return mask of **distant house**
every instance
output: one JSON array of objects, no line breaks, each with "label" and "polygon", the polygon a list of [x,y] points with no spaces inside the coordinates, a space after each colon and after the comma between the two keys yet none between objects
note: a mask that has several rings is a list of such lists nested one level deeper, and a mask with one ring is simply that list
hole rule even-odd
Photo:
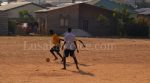
[{"label": "distant house", "polygon": [[[16,20],[20,18],[19,12],[23,10],[27,10],[31,16],[32,15],[33,17],[35,17],[35,14],[34,11],[40,10],[44,8],[36,4],[30,2],[17,2],[17,3],[9,3],[9,4],[3,6],[0,6],[0,14],[2,15],[2,14],[5,14],[4,16],[7,17],[7,19],[9,19],[9,20]],[[1,26],[4,26],[4,24],[3,23],[0,23],[0,29],[3,29],[3,27],[1,27]],[[8,34],[9,31],[8,30],[4,30],[5,32]],[[5,24],[8,24],[8,21],[5,21]],[[4,21],[1,19],[3,17],[1,16],[0,21]],[[8,27],[8,25],[7,26],[5,25],[5,27]],[[8,31],[8,32],[5,31]],[[6,13],[6,14],[5,13]],[[7,23],[6,23],[7,22]],[[5,28],[6,29],[6,28]],[[1,32],[0,33],[1,33]],[[3,32],[2,32],[3,33]]]},{"label": "distant house", "polygon": [[137,9],[134,11],[141,15],[150,15],[150,8],[139,8],[141,9]]},{"label": "distant house", "polygon": [[44,8],[36,4],[29,2],[18,2],[16,3],[10,3],[6,5],[2,6],[0,6],[0,11],[5,12],[9,13],[8,14],[8,18],[19,18],[19,12],[23,10],[27,10],[31,15],[35,16],[34,11],[36,11]]},{"label": "distant house", "polygon": [[112,10],[116,8],[120,8],[120,4],[117,3],[111,0],[91,0],[89,3],[89,4],[94,5],[99,7],[103,7],[107,9]]},{"label": "distant house", "polygon": [[[116,34],[116,28],[114,23],[113,22],[112,11],[106,9],[91,5],[84,3],[70,3],[66,4],[67,5],[57,7],[53,7],[49,9],[47,9],[36,11],[36,16],[39,23],[38,33],[43,34],[48,34],[48,31],[51,29],[55,30],[58,34],[63,34],[66,30],[68,27],[72,27],[73,29],[79,29],[85,31],[91,35],[92,36],[112,36]],[[111,27],[107,27],[102,24],[102,23],[98,21],[98,17],[101,15],[109,19],[107,23],[108,23],[112,25]],[[77,31],[79,30],[75,30]]]},{"label": "distant house", "polygon": [[136,9],[135,11],[137,14],[137,18],[141,19],[149,24],[149,38],[150,36],[150,8],[139,8],[141,9]]},{"label": "distant house", "polygon": [[105,8],[111,10],[123,8],[126,8],[130,11],[134,10],[132,9],[134,8],[128,5],[123,3],[119,3],[115,2],[117,0],[92,0],[88,2],[89,4],[94,5],[96,6]]}]

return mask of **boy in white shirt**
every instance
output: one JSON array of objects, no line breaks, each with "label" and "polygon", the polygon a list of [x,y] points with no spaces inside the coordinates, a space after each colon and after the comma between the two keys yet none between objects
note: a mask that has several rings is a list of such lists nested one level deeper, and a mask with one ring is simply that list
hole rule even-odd
[{"label": "boy in white shirt", "polygon": [[79,54],[79,51],[76,43],[75,36],[72,32],[72,29],[70,28],[68,28],[68,31],[65,35],[64,39],[64,43],[62,47],[62,49],[63,49],[65,45],[64,55],[63,59],[64,58],[63,60],[64,68],[62,68],[66,70],[66,57],[70,56],[69,55],[73,58],[76,65],[76,67],[79,71],[78,63],[77,59],[74,52],[75,52],[76,49]]}]

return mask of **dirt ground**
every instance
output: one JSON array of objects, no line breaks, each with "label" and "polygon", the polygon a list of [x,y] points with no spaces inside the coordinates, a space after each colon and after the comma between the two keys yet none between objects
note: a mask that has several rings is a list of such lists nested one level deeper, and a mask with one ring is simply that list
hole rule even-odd
[{"label": "dirt ground", "polygon": [[[77,70],[71,57],[67,57],[67,70],[60,70],[63,66],[60,60],[56,61],[53,61],[54,57],[50,54],[49,50],[50,46],[49,37],[21,37],[17,36],[19,37],[0,37],[0,83],[84,83],[138,83],[150,83],[150,40],[146,39],[124,39],[94,38],[78,38],[84,41],[87,47],[83,48],[80,44],[79,46],[80,50],[80,53],[76,53],[77,59],[78,57],[79,65],[81,70],[79,71]],[[49,57],[50,58],[50,62],[46,62],[45,59]],[[63,54],[62,50],[61,53]]]}]

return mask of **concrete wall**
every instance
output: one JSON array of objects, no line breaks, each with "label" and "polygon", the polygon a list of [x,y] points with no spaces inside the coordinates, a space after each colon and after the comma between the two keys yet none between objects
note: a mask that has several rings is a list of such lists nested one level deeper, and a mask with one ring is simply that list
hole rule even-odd
[{"label": "concrete wall", "polygon": [[7,13],[3,12],[0,12],[0,35],[8,35],[8,18]]},{"label": "concrete wall", "polygon": [[24,6],[13,9],[7,11],[9,18],[19,18],[19,11],[26,10],[28,10],[30,14],[34,16],[35,18],[35,12],[34,14],[35,11],[43,9],[43,8],[37,6],[32,4],[30,4],[25,6]]}]

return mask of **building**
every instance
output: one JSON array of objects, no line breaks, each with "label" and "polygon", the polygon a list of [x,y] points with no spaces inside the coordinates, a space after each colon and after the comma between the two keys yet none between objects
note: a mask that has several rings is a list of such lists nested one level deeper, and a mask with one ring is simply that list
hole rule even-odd
[{"label": "building", "polygon": [[8,14],[8,18],[19,18],[19,12],[23,10],[27,10],[31,15],[35,16],[34,10],[35,11],[40,10],[44,8],[36,4],[29,2],[18,2],[16,3],[10,3],[6,5],[2,6],[0,6],[0,11],[5,12],[9,13]]},{"label": "building", "polygon": [[1,12],[0,10],[0,35],[7,35],[8,33],[8,20],[7,13]]},{"label": "building", "polygon": [[[6,5],[0,6],[0,12],[1,18],[0,16],[0,21],[2,21],[2,23],[0,23],[0,27],[1,29],[5,29],[0,32],[0,34],[3,33],[1,34],[6,33],[7,35],[9,31],[10,30],[10,27],[9,28],[8,27],[9,26],[8,21],[7,19],[7,22],[6,22],[6,18],[9,19],[9,22],[11,20],[15,20],[15,21],[19,19],[20,17],[19,12],[23,10],[27,10],[31,16],[32,15],[34,18],[35,16],[34,10],[35,11],[40,10],[44,8],[36,4],[29,2],[16,2],[18,3],[13,2],[15,3],[10,3]],[[5,17],[2,17],[3,13]],[[8,28],[2,27],[2,26],[4,26]],[[8,30],[4,30],[7,29],[7,28],[9,29],[9,30]],[[4,21],[1,19],[5,19]],[[7,24],[7,26],[5,25]]]},{"label": "building", "polygon": [[[68,3],[68,4],[57,7],[53,7],[49,9],[47,9],[36,11],[36,16],[39,23],[38,33],[43,34],[48,34],[48,31],[51,29],[55,30],[58,34],[62,34],[66,31],[68,27],[72,27],[74,29],[80,29],[85,31],[93,36],[112,36],[116,34],[115,22],[114,24],[113,22],[112,11],[95,6],[89,4],[83,3]],[[103,25],[103,24],[98,21],[98,17],[101,15],[102,15],[107,18],[108,18],[108,23],[112,25],[111,27],[107,27]]]},{"label": "building", "polygon": [[[96,6],[105,8],[110,10],[114,10],[124,8],[129,9],[127,10],[131,12],[133,8],[134,9],[133,7],[124,3],[115,2],[117,1],[115,0],[92,0],[88,2],[89,4],[94,5]],[[121,0],[119,0],[119,1],[120,1]]]},{"label": "building", "polygon": [[139,8],[141,9],[136,9],[135,11],[137,14],[137,18],[142,20],[143,21],[148,23],[149,27],[149,38],[150,36],[150,8]]}]

